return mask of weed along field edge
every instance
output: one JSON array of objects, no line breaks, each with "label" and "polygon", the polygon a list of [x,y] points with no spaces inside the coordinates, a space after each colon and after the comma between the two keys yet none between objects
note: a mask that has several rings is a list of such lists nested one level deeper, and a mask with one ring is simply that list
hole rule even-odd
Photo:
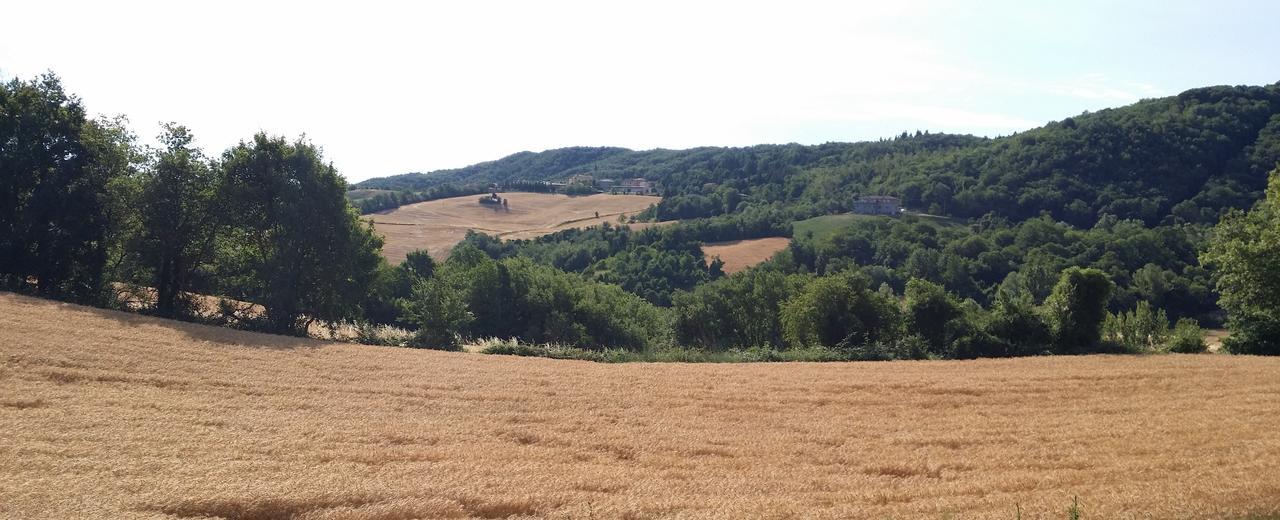
[{"label": "weed along field edge", "polygon": [[1075,496],[1083,518],[1247,518],[1280,513],[1280,359],[1213,355],[1041,357],[999,360],[807,364],[603,364],[338,344],[201,326],[0,293],[0,517],[11,518],[701,518],[1015,518],[1064,518]]}]

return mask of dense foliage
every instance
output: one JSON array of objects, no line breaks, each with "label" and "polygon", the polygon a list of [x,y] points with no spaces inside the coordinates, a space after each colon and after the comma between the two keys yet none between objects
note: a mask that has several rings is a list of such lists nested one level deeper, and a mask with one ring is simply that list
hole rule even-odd
[{"label": "dense foliage", "polygon": [[598,283],[520,258],[494,260],[472,245],[466,244],[454,249],[449,259],[431,276],[416,278],[412,296],[404,302],[410,322],[418,324],[421,332],[418,341],[422,346],[455,345],[463,338],[518,338],[525,341],[561,344],[589,349],[616,348],[630,350],[642,350],[663,343],[669,326],[666,312],[615,286]]},{"label": "dense foliage", "polygon": [[452,170],[445,170],[428,173],[413,173],[369,180],[356,184],[356,188],[418,191],[431,186],[448,184],[483,183],[496,183],[503,184],[514,181],[541,181],[564,178],[580,173],[589,173],[589,165],[629,151],[621,148],[570,147],[543,153],[521,152],[501,159]]},{"label": "dense foliage", "polygon": [[1222,296],[1219,303],[1228,313],[1232,336],[1223,344],[1234,352],[1254,354],[1280,355],[1280,169],[1271,174],[1265,199],[1247,213],[1236,211],[1230,212],[1217,227],[1203,258],[1206,264],[1213,268],[1213,277]]},{"label": "dense foliage", "polygon": [[[1080,229],[1044,216],[1012,224],[1003,219],[985,218],[966,224],[961,221],[907,216],[899,218],[865,216],[818,234],[801,232],[779,262],[790,269],[825,274],[860,266],[879,283],[886,283],[901,292],[910,278],[930,280],[964,297],[989,305],[1000,289],[1029,294],[1037,303],[1047,297],[1059,271],[1072,265],[1099,268],[1120,286],[1111,302],[1112,309],[1130,308],[1141,299],[1166,309],[1175,317],[1194,316],[1214,320],[1216,307],[1208,272],[1197,263],[1197,250],[1206,229],[1189,223],[1150,229],[1137,221],[1104,217],[1092,229]],[[804,228],[817,227],[805,221]]]},{"label": "dense foliage", "polygon": [[193,136],[186,128],[169,124],[160,138],[162,148],[151,153],[133,184],[137,206],[125,235],[128,241],[122,253],[122,269],[156,290],[155,311],[164,317],[194,312],[194,304],[188,291],[201,284],[199,279],[216,252],[215,241],[222,222],[217,204],[220,173],[193,144]]},{"label": "dense foliage", "polygon": [[1043,213],[1078,227],[1089,228],[1105,215],[1142,221],[1146,225],[1181,222],[1212,224],[1224,208],[1247,206],[1262,190],[1265,175],[1280,159],[1280,84],[1261,87],[1213,87],[1190,90],[1174,97],[1146,100],[1131,106],[1072,117],[1009,137],[994,139],[922,133],[876,142],[803,145],[766,145],[743,148],[633,151],[613,148],[570,148],[537,153],[524,152],[503,159],[457,170],[374,179],[360,183],[359,187],[419,190],[450,182],[505,182],[511,180],[552,180],[583,173],[612,178],[644,177],[656,182],[666,197],[657,209],[660,219],[703,217],[734,212],[751,205],[778,203],[815,215],[849,210],[857,194],[882,193],[900,196],[909,208],[972,219],[991,213],[1017,222]]},{"label": "dense foliage", "polygon": [[907,283],[905,295],[899,296],[885,283],[873,290],[873,279],[856,268],[827,276],[804,274],[787,275],[774,268],[751,269],[676,295],[674,307],[675,330],[679,343],[717,351],[754,348],[828,349],[847,359],[876,359],[1001,357],[1053,353],[1065,354],[1114,351],[1123,348],[1114,342],[1103,342],[1102,327],[1107,317],[1105,306],[1111,281],[1102,272],[1090,269],[1069,268],[1057,276],[1053,291],[1043,306],[1034,304],[1029,295],[1001,291],[995,304],[987,309],[970,300],[961,300],[941,286],[915,277]]},{"label": "dense foliage", "polygon": [[488,192],[488,186],[483,184],[471,184],[465,185],[441,184],[420,191],[362,190],[353,190],[348,192],[348,197],[361,214],[368,214],[395,208],[404,205],[433,200],[468,195],[474,195]]},{"label": "dense foliage", "polygon": [[522,257],[563,270],[581,273],[592,279],[616,285],[659,305],[669,305],[674,291],[687,290],[723,275],[717,264],[709,265],[704,261],[700,243],[694,230],[688,227],[652,228],[634,232],[630,227],[605,225],[581,230],[571,229],[530,241],[504,241],[479,233],[469,232],[463,243],[472,245],[494,258]]},{"label": "dense foliage", "polygon": [[0,287],[52,297],[84,302],[98,301],[109,254],[109,234],[112,228],[110,191],[116,180],[128,174],[127,135],[110,121],[89,121],[78,99],[65,93],[58,78],[48,75],[29,81],[15,79],[0,85]]},{"label": "dense foliage", "polygon": [[[795,241],[779,260],[783,273],[827,276],[858,268],[877,286],[883,283],[900,295],[911,278],[925,279],[962,298],[996,309],[998,291],[1027,295],[1035,306],[1047,298],[1060,271],[1074,265],[1102,270],[1116,286],[1106,308],[1117,313],[1145,301],[1167,312],[1170,319],[1192,318],[1215,325],[1224,320],[1209,272],[1197,259],[1212,225],[1231,208],[1246,208],[1261,195],[1265,174],[1280,161],[1280,84],[1257,87],[1211,87],[1069,118],[1008,137],[993,139],[916,132],[877,142],[638,151],[576,148],[521,154],[466,169],[366,181],[362,186],[419,189],[461,180],[493,182],[554,180],[585,173],[601,178],[645,177],[658,185],[665,198],[637,219],[682,220],[665,232],[702,242],[791,235]],[[642,241],[611,239],[589,232],[560,234],[510,246],[501,256],[519,256],[621,285],[659,305],[673,303],[676,291],[691,290],[709,281],[669,256],[683,253],[688,246],[677,239],[667,251]],[[944,218],[868,218],[822,224],[826,215],[849,211],[857,195],[888,194],[899,196],[908,209]]]},{"label": "dense foliage", "polygon": [[225,285],[222,293],[266,306],[265,324],[271,331],[305,331],[308,320],[335,321],[359,315],[357,306],[380,261],[381,238],[376,236],[369,224],[360,221],[345,199],[345,182],[332,165],[322,162],[319,150],[311,143],[257,134],[251,142],[243,142],[224,153],[221,162],[223,174],[219,198],[230,217],[226,219],[228,232],[219,238],[223,256],[218,273],[221,280],[233,282]]},{"label": "dense foliage", "polygon": [[116,284],[139,286],[137,306],[166,316],[211,318],[194,310],[195,293],[226,296],[259,305],[261,310],[226,317],[239,325],[303,335],[312,321],[334,322],[361,317],[361,301],[378,270],[381,241],[346,202],[346,183],[312,143],[259,135],[228,150],[215,162],[194,147],[192,133],[179,125],[166,124],[159,149],[142,152],[119,120],[88,121],[78,100],[65,94],[52,74],[27,83],[16,79],[0,87],[0,222],[0,281],[6,289],[84,302],[117,305]]}]

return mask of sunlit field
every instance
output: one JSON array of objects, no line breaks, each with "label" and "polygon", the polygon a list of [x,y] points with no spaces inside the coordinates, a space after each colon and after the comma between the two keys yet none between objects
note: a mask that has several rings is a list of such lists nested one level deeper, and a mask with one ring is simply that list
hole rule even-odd
[{"label": "sunlit field", "polygon": [[543,193],[512,192],[499,194],[510,202],[507,207],[478,204],[479,196],[464,196],[412,204],[364,217],[374,223],[376,229],[386,240],[382,253],[394,264],[400,262],[411,250],[424,249],[438,259],[445,259],[452,248],[465,237],[469,229],[509,239],[528,239],[570,228],[581,228],[604,223],[617,223],[619,216],[631,216],[662,200],[653,196],[600,194],[587,196],[572,196]]},{"label": "sunlit field", "polygon": [[0,294],[0,518],[408,519],[413,518],[1016,518],[1063,518],[1076,496],[1083,518],[1246,518],[1280,511],[1280,359],[1216,355],[1052,357],[1005,360],[815,364],[607,364],[372,347],[245,333]]},{"label": "sunlit field", "polygon": [[718,257],[724,262],[723,271],[729,274],[741,271],[770,259],[778,252],[786,248],[790,242],[790,238],[778,237],[767,237],[765,238],[709,243],[703,245],[704,257],[709,263],[714,258]]}]

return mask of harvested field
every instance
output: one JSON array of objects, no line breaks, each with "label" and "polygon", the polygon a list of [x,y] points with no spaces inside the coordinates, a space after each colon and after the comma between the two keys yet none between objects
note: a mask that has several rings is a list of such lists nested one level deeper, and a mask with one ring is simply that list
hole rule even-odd
[{"label": "harvested field", "polygon": [[435,259],[444,259],[455,244],[461,241],[469,229],[511,239],[528,239],[562,230],[618,222],[618,216],[635,214],[658,202],[659,197],[604,194],[572,197],[556,194],[515,192],[499,194],[510,201],[508,208],[477,203],[479,196],[467,196],[423,202],[399,207],[385,212],[365,216],[386,239],[382,253],[394,264],[402,261],[409,251],[425,248]]},{"label": "harvested field", "polygon": [[773,255],[787,247],[790,242],[790,238],[780,237],[767,237],[767,238],[709,243],[703,245],[704,257],[709,264],[717,255],[724,263],[723,272],[730,274],[741,271],[770,259]]},{"label": "harvested field", "polygon": [[1012,518],[1020,505],[1024,518],[1062,518],[1075,495],[1085,518],[1241,518],[1280,513],[1280,359],[1217,355],[1048,357],[1002,360],[825,364],[604,364],[359,346],[240,332],[0,294],[0,518],[408,519],[413,518]]}]

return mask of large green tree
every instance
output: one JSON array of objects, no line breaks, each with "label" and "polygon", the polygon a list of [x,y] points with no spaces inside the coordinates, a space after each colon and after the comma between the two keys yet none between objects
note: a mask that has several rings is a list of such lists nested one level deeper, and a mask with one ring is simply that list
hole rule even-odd
[{"label": "large green tree", "polygon": [[1070,267],[1064,270],[1045,303],[1057,353],[1079,353],[1096,352],[1100,344],[1102,328],[1107,312],[1107,304],[1114,290],[1114,284],[1103,271],[1091,268]]},{"label": "large green tree", "polygon": [[311,320],[334,321],[358,317],[361,300],[378,267],[381,242],[368,224],[361,221],[345,199],[346,183],[331,164],[324,163],[319,148],[302,138],[293,142],[259,133],[249,142],[243,142],[223,153],[219,199],[226,231],[220,243],[221,271],[229,293],[265,306],[264,326],[268,331],[303,333]]},{"label": "large green tree", "polygon": [[184,311],[191,301],[184,292],[191,289],[199,273],[212,259],[218,222],[215,210],[219,170],[211,166],[200,150],[194,147],[192,134],[183,126],[168,123],[159,137],[161,148],[153,150],[146,165],[138,175],[137,224],[134,235],[127,246],[140,278],[156,290],[155,312],[164,316],[172,316]]},{"label": "large green tree", "polygon": [[907,283],[904,297],[906,325],[910,331],[921,336],[928,343],[930,352],[938,354],[947,354],[956,329],[952,324],[953,320],[962,317],[963,313],[958,301],[941,286],[926,280],[914,278]]},{"label": "large green tree", "polygon": [[423,347],[445,350],[458,350],[461,336],[474,319],[474,315],[467,309],[467,295],[441,276],[417,280],[411,296],[404,305],[404,319],[418,327],[413,339],[413,345]]},{"label": "large green tree", "polygon": [[839,274],[815,278],[786,302],[780,311],[784,337],[791,346],[799,348],[817,346],[853,348],[896,338],[900,334],[901,318],[897,302],[870,289],[868,276],[856,271],[848,271]]},{"label": "large green tree", "polygon": [[1252,354],[1280,355],[1280,169],[1271,172],[1265,198],[1248,212],[1232,211],[1226,214],[1216,228],[1208,247],[1201,255],[1201,261],[1212,270],[1213,279],[1221,296],[1218,304],[1228,313],[1228,325],[1233,335],[1223,343],[1232,352]]},{"label": "large green tree", "polygon": [[106,122],[101,124],[88,120],[79,99],[65,93],[58,77],[50,74],[28,81],[15,79],[0,85],[0,287],[85,302],[100,296],[108,253],[108,235],[112,222],[108,208],[109,184],[127,169],[128,134]]},{"label": "large green tree", "polygon": [[678,292],[674,299],[674,327],[678,340],[689,345],[712,349],[744,348],[768,346],[776,348],[784,346],[780,314],[782,306],[805,280],[802,275],[788,276],[776,269],[751,269],[698,287],[689,292]]}]

